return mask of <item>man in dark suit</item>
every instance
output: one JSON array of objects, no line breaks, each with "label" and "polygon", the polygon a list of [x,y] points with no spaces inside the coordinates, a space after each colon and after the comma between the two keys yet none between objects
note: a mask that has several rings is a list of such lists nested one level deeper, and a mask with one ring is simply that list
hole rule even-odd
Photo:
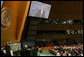
[{"label": "man in dark suit", "polygon": [[6,54],[6,56],[11,56],[10,51],[10,46],[8,41],[5,46]]}]

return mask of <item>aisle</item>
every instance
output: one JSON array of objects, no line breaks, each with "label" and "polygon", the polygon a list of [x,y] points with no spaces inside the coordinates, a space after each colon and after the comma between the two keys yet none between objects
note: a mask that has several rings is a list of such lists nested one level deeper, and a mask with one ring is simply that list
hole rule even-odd
[{"label": "aisle", "polygon": [[42,53],[38,52],[38,56],[56,56],[52,54],[48,51],[50,50],[43,50],[43,52]]}]

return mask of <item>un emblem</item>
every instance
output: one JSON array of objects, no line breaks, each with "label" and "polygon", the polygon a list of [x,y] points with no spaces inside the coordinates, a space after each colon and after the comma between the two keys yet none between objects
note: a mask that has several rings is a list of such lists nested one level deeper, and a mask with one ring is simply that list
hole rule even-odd
[{"label": "un emblem", "polygon": [[3,7],[1,10],[1,28],[3,29],[7,29],[11,24],[11,20],[12,18],[10,9],[7,7]]}]

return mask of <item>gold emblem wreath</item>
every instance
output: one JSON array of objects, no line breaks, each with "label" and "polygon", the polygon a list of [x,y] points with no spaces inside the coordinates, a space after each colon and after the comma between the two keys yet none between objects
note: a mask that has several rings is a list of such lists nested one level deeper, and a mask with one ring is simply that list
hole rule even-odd
[{"label": "gold emblem wreath", "polygon": [[1,28],[3,29],[8,28],[11,24],[11,20],[12,18],[10,9],[7,7],[3,7],[1,10]]}]

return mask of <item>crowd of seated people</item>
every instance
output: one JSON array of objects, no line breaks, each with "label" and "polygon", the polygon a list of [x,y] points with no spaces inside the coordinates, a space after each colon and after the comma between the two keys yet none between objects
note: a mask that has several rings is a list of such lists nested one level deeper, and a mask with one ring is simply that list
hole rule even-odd
[{"label": "crowd of seated people", "polygon": [[57,43],[54,43],[53,48],[52,46],[51,50],[54,50],[56,56],[83,56],[83,43],[76,41],[72,40],[74,41],[70,42],[66,40],[63,42],[58,41],[58,45]]},{"label": "crowd of seated people", "polygon": [[[78,41],[79,40],[69,40],[67,39],[65,40],[61,42],[62,41],[58,41],[46,42],[48,41],[44,42],[40,42],[40,44],[43,44],[43,48],[47,46],[48,47],[49,45],[53,51],[54,50],[56,52],[55,55],[58,56],[83,56],[83,43]],[[52,46],[53,47],[51,47],[51,46]]]},{"label": "crowd of seated people", "polygon": [[56,56],[83,56],[83,46],[78,47],[80,46],[54,46],[52,47],[54,48],[50,49],[54,51]]},{"label": "crowd of seated people", "polygon": [[[46,47],[46,46],[51,46],[51,50],[54,50],[55,51],[55,54],[56,56],[83,56],[83,44],[81,44],[80,46],[78,45],[79,43],[75,44],[73,43],[73,44],[68,43],[65,40],[64,43],[63,43],[59,41],[57,42],[57,41],[54,42],[54,41],[53,42],[47,42],[46,40],[45,42],[38,42],[35,44],[35,46],[29,46],[29,45],[25,45],[25,47],[21,48],[21,50],[18,52],[17,53],[19,53],[19,55],[16,55],[16,53],[13,52],[14,51],[9,49],[7,50],[6,48],[5,50],[1,51],[1,54],[2,56],[37,56],[37,54],[39,52],[42,53],[44,47]],[[11,48],[8,46],[10,44],[6,43],[6,46],[7,48]],[[37,43],[39,43],[37,44]],[[66,42],[66,43],[65,43]],[[67,43],[67,44],[66,43]],[[4,51],[4,52],[3,52]],[[51,52],[50,53],[51,53]]]}]

